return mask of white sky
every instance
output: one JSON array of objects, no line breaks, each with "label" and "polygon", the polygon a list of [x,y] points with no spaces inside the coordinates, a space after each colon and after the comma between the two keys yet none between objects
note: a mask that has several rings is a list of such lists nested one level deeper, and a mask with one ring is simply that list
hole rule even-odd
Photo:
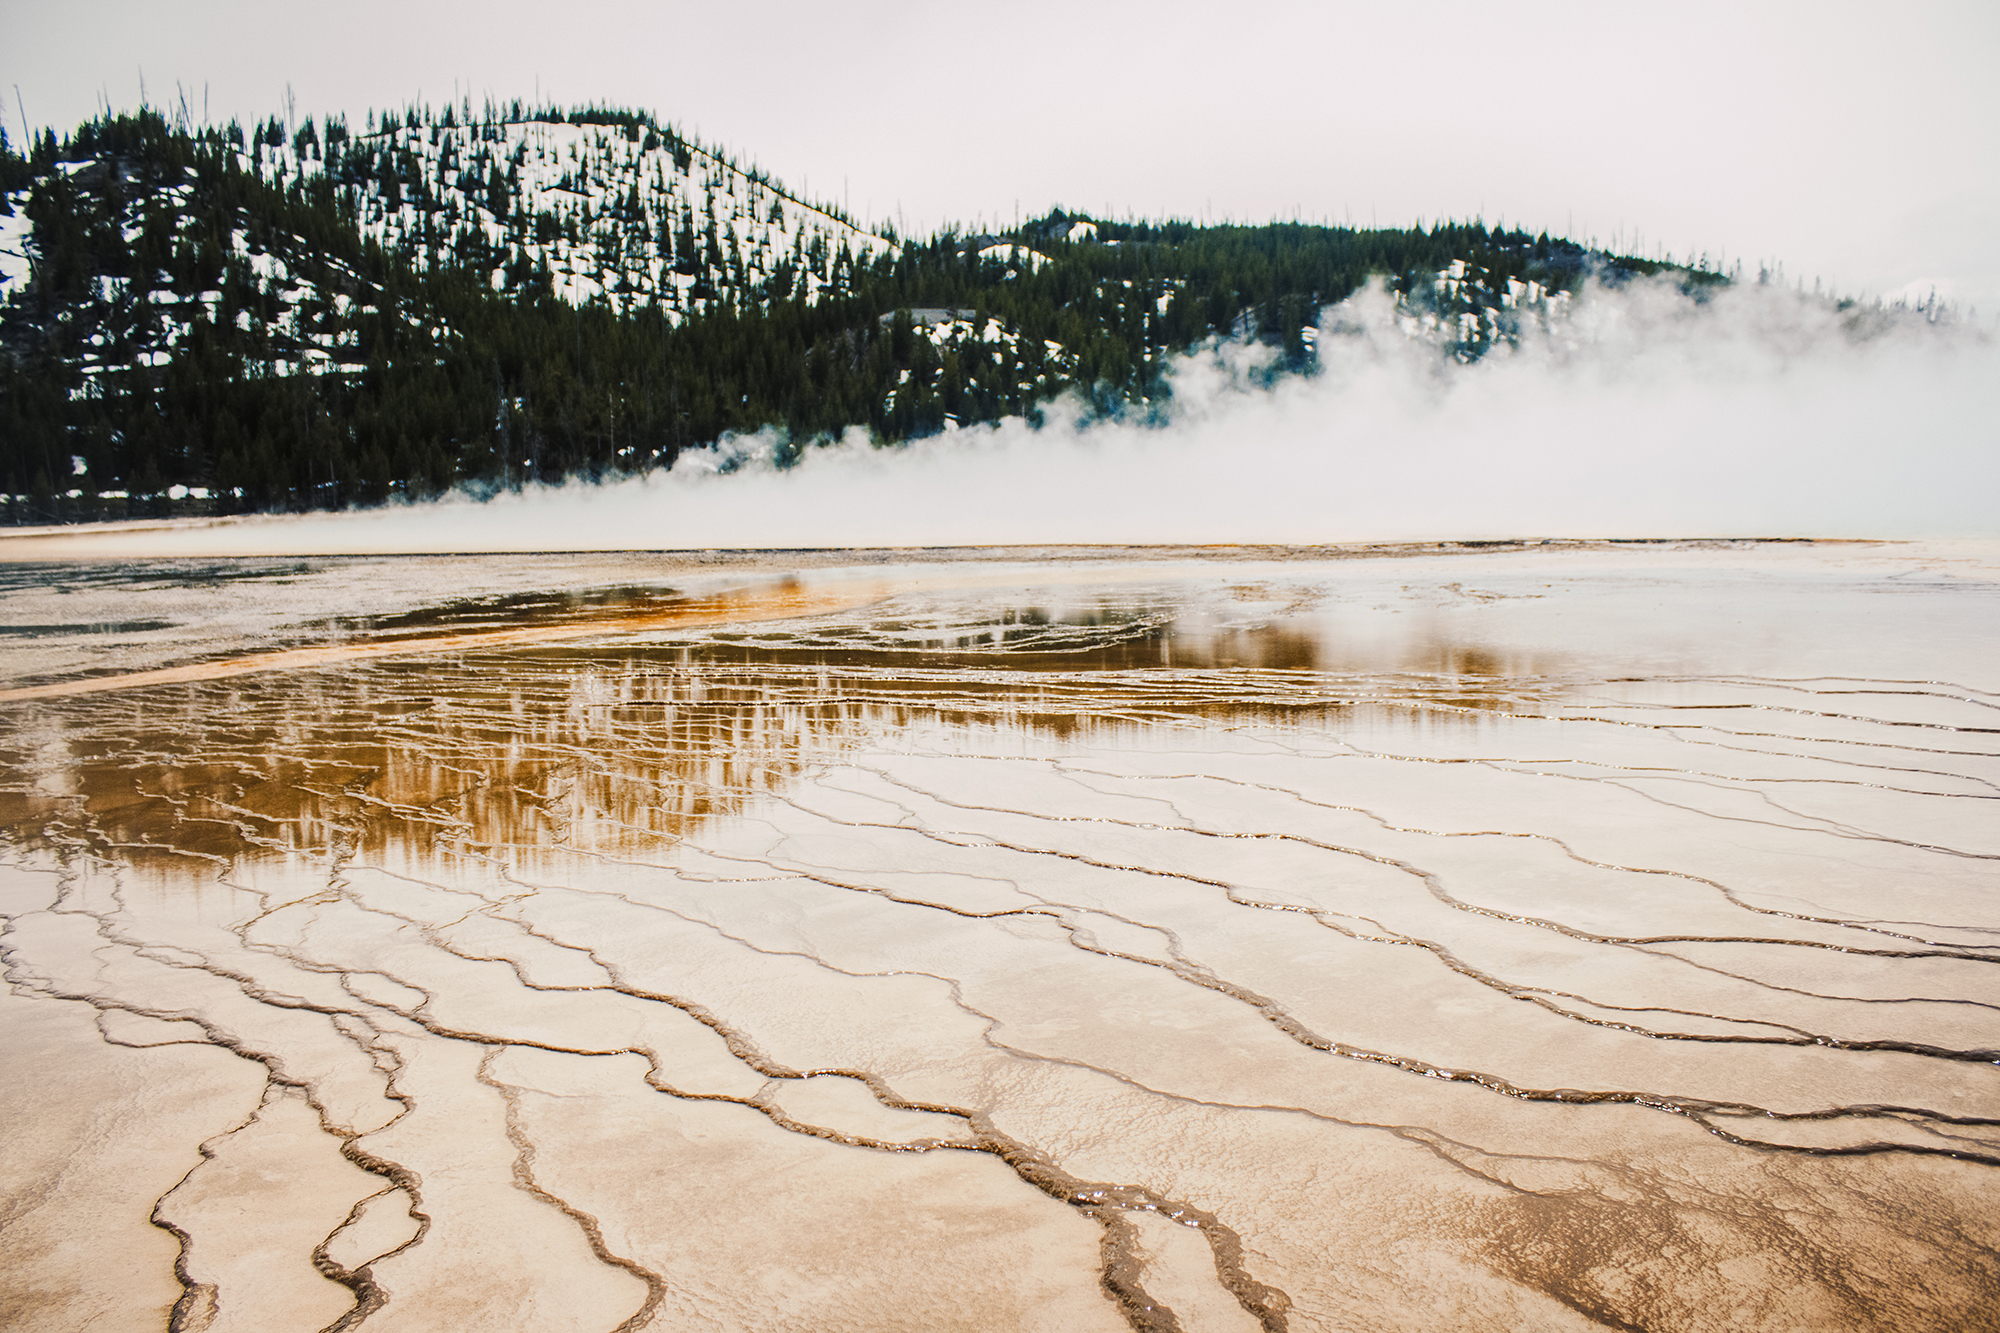
[{"label": "white sky", "polygon": [[1277,214],[1390,223],[1472,214],[1644,248],[1784,260],[1787,272],[1874,294],[1933,281],[1992,317],[2000,302],[2000,5],[1984,0],[1897,4],[1439,0],[1416,4],[1257,0],[1229,5],[855,1],[845,4],[600,0],[284,5],[225,0],[0,0],[0,92],[11,137],[28,121],[70,128],[101,104],[136,105],[141,75],[155,104],[172,102],[177,81],[216,120],[280,112],[288,83],[300,114],[342,110],[357,124],[367,109],[462,95],[612,102],[649,108],[814,193],[912,230],[1038,213],[1056,204],[1091,212],[1267,219]]}]

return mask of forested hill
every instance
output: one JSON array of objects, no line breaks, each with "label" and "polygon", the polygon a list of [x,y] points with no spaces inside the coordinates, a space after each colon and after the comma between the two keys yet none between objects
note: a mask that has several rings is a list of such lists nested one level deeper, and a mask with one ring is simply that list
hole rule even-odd
[{"label": "forested hill", "polygon": [[[1163,359],[1215,337],[1261,338],[1281,348],[1277,373],[1310,373],[1317,313],[1380,274],[1394,285],[1410,327],[1467,359],[1558,311],[1589,272],[1612,278],[1661,266],[1477,224],[1407,229],[1112,222],[1056,212],[1007,233],[906,239],[870,230],[644,114],[599,107],[565,111],[514,106],[401,112],[355,128],[337,120],[195,130],[150,111],[93,120],[63,140],[46,133],[23,155],[0,141],[0,518],[31,523],[176,513],[327,508],[657,468],[728,433],[774,428],[789,457],[859,426],[883,445],[1038,409],[1073,388],[1100,414],[1157,413],[1166,392]],[[1699,267],[1684,282],[1722,281]]]}]

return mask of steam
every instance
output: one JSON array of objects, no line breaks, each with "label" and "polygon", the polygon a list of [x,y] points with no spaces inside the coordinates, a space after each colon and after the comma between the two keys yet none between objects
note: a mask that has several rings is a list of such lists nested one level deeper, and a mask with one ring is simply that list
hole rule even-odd
[{"label": "steam", "polygon": [[[1538,537],[1927,537],[2000,535],[2000,347],[1980,332],[1895,313],[1847,310],[1779,288],[1733,286],[1698,304],[1663,282],[1615,289],[1590,288],[1512,347],[1462,365],[1412,329],[1388,292],[1373,286],[1322,315],[1320,374],[1269,377],[1270,348],[1225,343],[1176,359],[1165,425],[1084,420],[1076,405],[1059,404],[1041,430],[1016,419],[883,450],[857,432],[783,470],[773,464],[776,440],[752,435],[685,456],[671,471],[600,485],[577,483],[479,501],[466,497],[352,514],[256,519],[60,538],[48,554],[234,554],[742,548],[1078,543],[1297,543]],[[20,538],[0,543],[0,553],[21,559]]]}]

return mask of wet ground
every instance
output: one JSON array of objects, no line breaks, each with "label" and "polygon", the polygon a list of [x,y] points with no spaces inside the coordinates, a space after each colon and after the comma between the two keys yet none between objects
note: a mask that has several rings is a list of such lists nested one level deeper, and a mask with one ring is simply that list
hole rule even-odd
[{"label": "wet ground", "polygon": [[1,995],[0,1322],[10,1329],[1992,1329],[2000,1264],[2000,570],[1987,547],[1704,543],[1345,552],[971,552],[182,561],[13,565],[0,572],[0,906],[9,991]]}]

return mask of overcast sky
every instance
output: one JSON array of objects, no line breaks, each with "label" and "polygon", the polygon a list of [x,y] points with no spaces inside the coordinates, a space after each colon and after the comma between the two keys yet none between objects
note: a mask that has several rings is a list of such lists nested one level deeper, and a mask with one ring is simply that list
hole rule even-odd
[{"label": "overcast sky", "polygon": [[1260,219],[1281,215],[1387,224],[1476,215],[1645,249],[1784,261],[1788,274],[1873,294],[1935,281],[1990,316],[2000,310],[2000,6],[1989,0],[1923,3],[1572,3],[1562,0],[1188,4],[813,2],[689,4],[679,0],[275,5],[232,0],[0,0],[0,88],[11,138],[27,123],[71,128],[103,103],[129,109],[145,91],[159,105],[186,91],[197,117],[257,119],[282,109],[288,85],[300,113],[346,112],[461,96],[607,102],[649,108],[813,194],[913,230],[1033,215],[1056,205],[1094,213]]}]

